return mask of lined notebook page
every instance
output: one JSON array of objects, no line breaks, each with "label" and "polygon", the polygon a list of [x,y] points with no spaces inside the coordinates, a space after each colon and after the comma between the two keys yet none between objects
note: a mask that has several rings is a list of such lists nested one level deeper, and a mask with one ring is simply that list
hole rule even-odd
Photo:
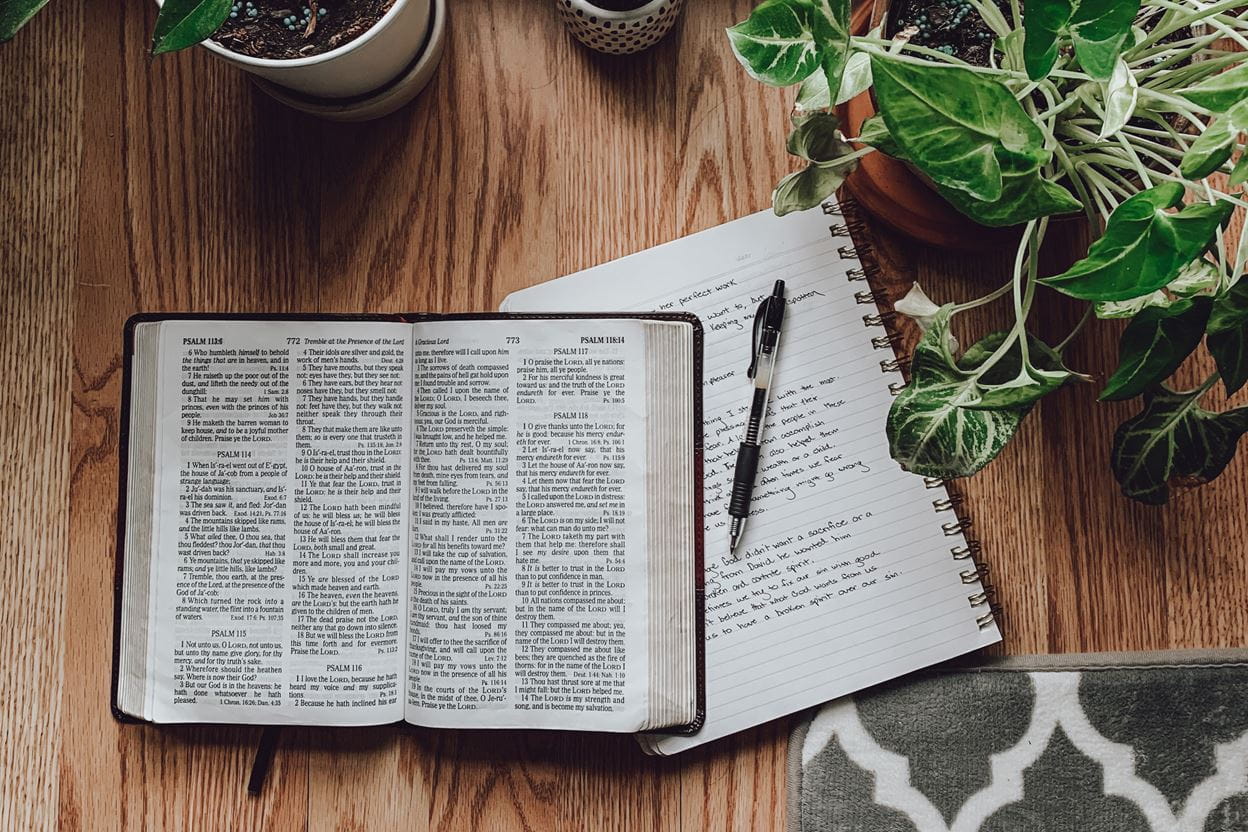
[{"label": "lined notebook page", "polygon": [[[948,536],[942,528],[954,515],[934,512],[933,501],[947,496],[942,489],[926,489],[921,478],[904,472],[889,457],[883,424],[892,399],[886,386],[900,377],[883,373],[879,361],[892,355],[873,348],[869,340],[884,330],[865,327],[862,315],[876,311],[853,298],[867,284],[848,280],[847,271],[860,265],[837,252],[849,240],[830,236],[828,217],[816,210],[779,218],[765,211],[616,261],[509,295],[501,307],[506,311],[688,310],[700,316],[705,330],[704,400],[706,556],[707,722],[695,737],[645,735],[642,744],[654,753],[672,754],[999,641],[995,623],[981,628],[968,598],[983,589],[960,576],[974,565],[952,558],[951,547],[967,545],[961,535]],[[747,377],[754,311],[776,279],[785,279],[789,305],[777,363],[752,511],[737,561],[729,558],[727,507],[736,452],[752,396]]]}]

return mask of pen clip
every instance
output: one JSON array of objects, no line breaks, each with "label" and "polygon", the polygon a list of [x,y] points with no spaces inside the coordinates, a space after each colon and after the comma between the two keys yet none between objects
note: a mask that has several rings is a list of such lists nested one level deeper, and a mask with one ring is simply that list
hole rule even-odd
[{"label": "pen clip", "polygon": [[761,346],[761,335],[767,319],[767,314],[773,298],[769,297],[762,301],[757,309],[753,325],[751,353],[751,361],[747,371],[747,377],[753,379],[756,374],[758,357]]}]

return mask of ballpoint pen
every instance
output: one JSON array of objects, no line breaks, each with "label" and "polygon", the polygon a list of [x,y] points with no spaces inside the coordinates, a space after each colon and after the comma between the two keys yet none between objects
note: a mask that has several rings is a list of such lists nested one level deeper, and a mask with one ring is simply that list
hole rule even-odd
[{"label": "ballpoint pen", "polygon": [[746,375],[753,380],[753,397],[743,439],[739,446],[734,474],[729,507],[730,524],[730,553],[735,557],[735,552],[744,532],[757,471],[770,388],[785,311],[784,280],[776,280],[772,294],[761,302],[755,316],[751,346],[752,359]]}]

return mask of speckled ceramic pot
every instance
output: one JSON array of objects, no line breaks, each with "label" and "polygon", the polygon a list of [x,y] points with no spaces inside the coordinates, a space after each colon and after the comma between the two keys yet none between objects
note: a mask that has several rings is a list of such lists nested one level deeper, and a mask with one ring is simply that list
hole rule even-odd
[{"label": "speckled ceramic pot", "polygon": [[[671,29],[681,10],[684,0],[651,0],[632,10],[615,10],[603,8],[588,0],[554,0],[562,18],[574,35],[584,44],[597,51],[613,54],[628,54],[644,50],[658,41]],[[623,5],[617,2],[610,5]]]}]

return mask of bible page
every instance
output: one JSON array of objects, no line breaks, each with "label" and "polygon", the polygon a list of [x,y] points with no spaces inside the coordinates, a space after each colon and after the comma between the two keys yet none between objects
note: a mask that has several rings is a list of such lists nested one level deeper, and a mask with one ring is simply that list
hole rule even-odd
[{"label": "bible page", "polygon": [[633,731],[647,715],[647,682],[644,455],[645,328],[641,320],[434,320],[415,324],[412,455],[412,513],[407,721],[433,727],[528,727]]},{"label": "bible page", "polygon": [[[946,493],[926,489],[922,478],[902,471],[890,458],[883,425],[892,400],[880,361],[893,355],[875,351],[869,339],[883,330],[864,328],[863,316],[876,310],[855,301],[859,263],[839,251],[850,240],[831,236],[829,218],[815,210],[779,218],[765,211],[574,275],[511,294],[501,307],[506,311],[683,310],[698,314],[705,328],[704,405],[706,558],[706,724],[696,736],[643,736],[648,751],[669,755],[999,641],[994,622],[981,628],[969,599],[983,590],[978,582],[962,582],[969,562],[954,560],[950,549],[967,544],[960,534],[947,535],[933,501]],[[737,449],[749,410],[752,389],[746,376],[755,310],[777,279],[786,280],[788,305],[766,420],[761,461],[739,559],[729,556],[727,510]]]},{"label": "bible page", "polygon": [[380,322],[252,321],[161,321],[158,379],[157,491],[149,637],[151,717],[157,721],[343,725],[395,722],[402,714],[408,436],[410,417],[410,324]]}]

